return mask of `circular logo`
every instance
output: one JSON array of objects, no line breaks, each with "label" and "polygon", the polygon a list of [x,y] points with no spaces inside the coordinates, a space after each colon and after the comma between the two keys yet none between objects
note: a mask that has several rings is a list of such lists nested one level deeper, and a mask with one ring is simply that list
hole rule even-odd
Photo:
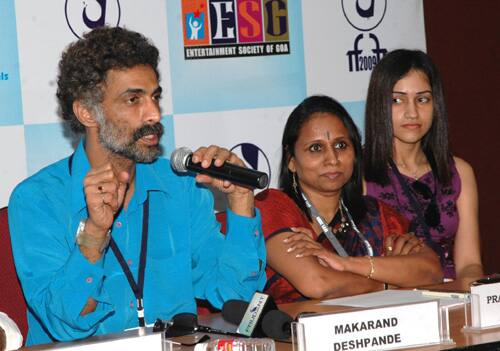
[{"label": "circular logo", "polygon": [[105,25],[112,27],[118,26],[120,21],[121,12],[119,0],[66,0],[65,5],[65,14],[68,25],[73,34],[78,38],[82,38],[83,34],[95,28],[104,26]]},{"label": "circular logo", "polygon": [[257,146],[253,144],[249,143],[242,143],[236,145],[230,150],[240,157],[246,164],[246,165],[255,170],[267,173],[269,177],[269,180],[271,180],[271,166],[269,161],[265,153]]},{"label": "circular logo", "polygon": [[349,23],[355,28],[361,31],[369,31],[377,27],[384,18],[387,6],[387,0],[342,0],[342,7],[344,15]]}]

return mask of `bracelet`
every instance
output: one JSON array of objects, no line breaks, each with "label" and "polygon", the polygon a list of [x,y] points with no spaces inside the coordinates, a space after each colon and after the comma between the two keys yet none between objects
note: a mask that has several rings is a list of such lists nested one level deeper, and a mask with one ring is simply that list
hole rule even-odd
[{"label": "bracelet", "polygon": [[76,243],[81,246],[91,249],[97,249],[101,253],[106,249],[109,244],[111,237],[111,230],[108,230],[105,237],[101,238],[97,238],[88,234],[85,230],[86,221],[82,220],[79,225],[77,229],[76,239]]},{"label": "bracelet", "polygon": [[366,277],[368,279],[372,279],[373,276],[375,272],[374,262],[372,257],[368,255],[366,256],[369,260],[370,266],[370,271]]}]

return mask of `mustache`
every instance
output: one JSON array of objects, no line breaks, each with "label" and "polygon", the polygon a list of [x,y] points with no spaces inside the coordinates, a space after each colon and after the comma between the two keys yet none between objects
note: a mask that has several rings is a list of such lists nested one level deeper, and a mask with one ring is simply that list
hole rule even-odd
[{"label": "mustache", "polygon": [[159,138],[163,135],[164,131],[164,128],[162,124],[158,122],[159,123],[145,125],[136,130],[133,135],[133,140],[136,141],[143,137],[143,136],[148,135],[154,134]]}]

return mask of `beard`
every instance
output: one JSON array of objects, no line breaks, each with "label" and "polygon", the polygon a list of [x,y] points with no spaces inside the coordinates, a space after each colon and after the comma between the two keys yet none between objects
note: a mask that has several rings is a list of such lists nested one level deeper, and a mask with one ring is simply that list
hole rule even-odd
[{"label": "beard", "polygon": [[129,127],[125,125],[120,125],[112,121],[105,118],[104,113],[99,106],[95,112],[96,119],[99,125],[99,132],[98,137],[101,144],[107,149],[113,153],[121,156],[139,163],[150,163],[156,160],[161,153],[161,148],[159,144],[155,145],[141,145],[138,143],[139,139],[146,135],[155,134],[159,140],[163,134],[163,126],[160,122],[153,124],[145,124],[131,133]]}]

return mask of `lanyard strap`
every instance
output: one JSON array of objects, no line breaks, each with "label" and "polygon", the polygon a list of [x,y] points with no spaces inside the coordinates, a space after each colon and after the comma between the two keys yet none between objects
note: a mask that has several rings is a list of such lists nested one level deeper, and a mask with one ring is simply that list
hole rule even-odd
[{"label": "lanyard strap", "polygon": [[113,238],[110,241],[110,246],[118,261],[137,300],[137,311],[139,326],[144,328],[145,324],[143,301],[144,277],[146,264],[147,248],[148,235],[149,209],[149,197],[148,195],[143,207],[143,217],[142,234],[140,258],[138,273],[138,279],[137,284],[135,281],[131,271],[121,252]]},{"label": "lanyard strap", "polygon": [[301,192],[303,198],[306,205],[310,211],[312,216],[320,226],[323,232],[326,236],[339,256],[345,257],[349,255],[347,253],[341,244],[338,240],[334,235],[329,227],[321,216],[317,210],[309,201],[303,192]]},{"label": "lanyard strap", "polygon": [[359,238],[363,243],[367,252],[368,257],[369,256],[374,256],[374,253],[373,248],[369,241],[368,241],[363,233],[359,230],[352,217],[348,209],[345,205],[342,198],[340,202],[341,208],[344,208],[346,214],[350,222],[351,226],[357,234]]}]

